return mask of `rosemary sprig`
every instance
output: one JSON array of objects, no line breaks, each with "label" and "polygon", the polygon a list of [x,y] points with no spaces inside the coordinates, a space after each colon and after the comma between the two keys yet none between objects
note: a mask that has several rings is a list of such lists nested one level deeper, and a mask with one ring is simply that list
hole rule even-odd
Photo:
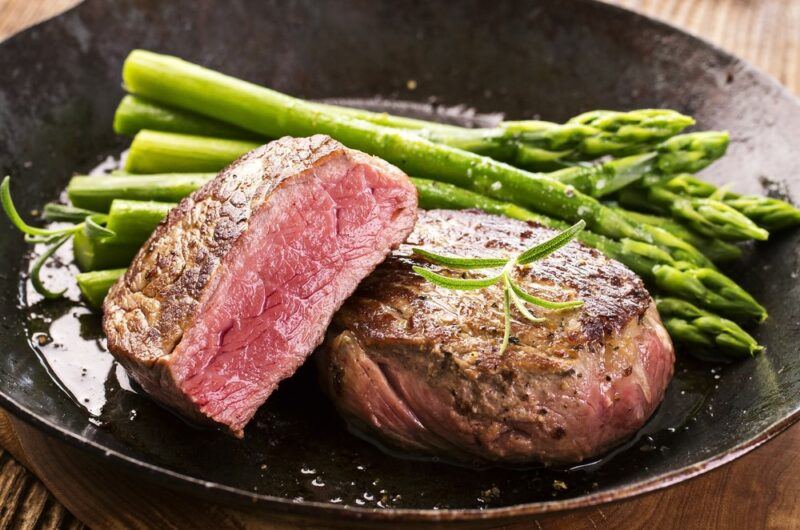
[{"label": "rosemary sprig", "polygon": [[30,274],[31,282],[35,290],[48,299],[59,298],[66,291],[54,292],[45,287],[41,278],[41,270],[48,259],[68,240],[77,233],[82,231],[90,238],[102,238],[116,236],[115,232],[103,226],[109,217],[105,214],[64,205],[49,204],[44,207],[44,220],[55,221],[63,221],[76,223],[69,226],[57,228],[40,228],[29,225],[24,221],[13,203],[10,192],[10,179],[7,175],[0,184],[0,205],[12,224],[25,235],[25,242],[32,244],[40,243],[47,245],[43,253],[34,261]]},{"label": "rosemary sprig", "polygon": [[453,290],[476,290],[502,283],[504,314],[504,335],[499,354],[504,353],[509,343],[511,322],[511,306],[514,305],[522,316],[535,323],[546,320],[532,314],[525,305],[526,302],[548,310],[561,310],[577,308],[583,306],[583,301],[579,300],[560,302],[549,301],[529,294],[512,280],[511,273],[516,266],[526,266],[551,254],[571,241],[587,225],[583,220],[551,238],[522,252],[514,258],[470,258],[440,255],[420,248],[413,248],[412,252],[430,262],[450,269],[463,270],[486,269],[503,267],[498,275],[479,278],[458,278],[439,274],[420,266],[413,266],[412,269],[426,280],[438,286]]}]

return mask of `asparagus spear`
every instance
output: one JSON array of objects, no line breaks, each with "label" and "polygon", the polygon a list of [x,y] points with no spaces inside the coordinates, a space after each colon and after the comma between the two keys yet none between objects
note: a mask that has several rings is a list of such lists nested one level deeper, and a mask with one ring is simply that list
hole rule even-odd
[{"label": "asparagus spear", "polygon": [[82,208],[99,212],[107,212],[111,206],[113,199],[149,200],[165,202],[177,202],[216,176],[214,173],[193,173],[189,174],[175,173],[167,175],[151,175],[117,176],[105,178],[101,178],[90,176],[76,176],[71,179],[67,187],[67,196],[73,205]]},{"label": "asparagus spear", "polygon": [[76,263],[81,271],[90,271],[122,267],[129,265],[141,246],[141,242],[136,243],[116,242],[112,239],[105,240],[87,237],[83,232],[78,232],[73,237],[73,253]]},{"label": "asparagus spear", "polygon": [[629,155],[673,136],[694,123],[694,119],[671,110],[643,109],[625,112],[599,110],[587,112],[573,118],[563,125],[531,120],[502,122],[501,127],[518,138],[518,151],[514,162],[529,169],[547,169],[558,163],[592,159],[607,155]]},{"label": "asparagus spear", "polygon": [[730,139],[726,132],[706,131],[675,136],[653,148],[652,152],[620,158],[592,166],[573,166],[549,174],[551,177],[573,185],[581,191],[595,197],[601,197],[617,191],[628,185],[645,177],[655,175],[660,179],[675,172],[691,170],[695,171],[707,166],[722,156]]},{"label": "asparagus spear", "polygon": [[258,140],[257,135],[221,121],[178,109],[171,108],[131,95],[126,95],[121,101],[116,110],[114,118],[114,129],[117,134],[132,136],[142,129],[150,129],[154,130],[244,140]]},{"label": "asparagus spear", "polygon": [[706,131],[676,136],[670,138],[658,146],[659,156],[657,166],[660,173],[668,175],[684,172],[697,172],[709,165],[710,161],[716,160],[725,154],[730,140],[728,133],[719,131]]},{"label": "asparagus spear", "polygon": [[709,237],[714,237],[730,241],[741,241],[750,239],[767,240],[769,233],[764,229],[759,227],[743,214],[722,202],[709,198],[690,197],[679,195],[659,184],[644,188],[630,187],[622,190],[619,195],[620,204],[638,209],[669,213],[674,217],[685,222],[695,230]]},{"label": "asparagus spear", "polygon": [[[600,196],[613,192],[648,173],[661,170],[697,170],[723,154],[728,142],[728,134],[710,131],[677,136],[662,144],[654,153],[634,156],[591,167],[572,167],[548,175],[591,195]],[[231,144],[223,144],[222,148],[209,142],[207,149],[197,149],[199,155],[193,149],[180,149],[181,138],[174,136],[173,149],[159,152],[161,142],[171,138],[157,133],[145,131],[135,139],[128,165],[128,169],[152,171],[156,172],[166,170],[159,163],[162,159],[168,161],[170,171],[180,167],[185,171],[202,171],[219,169],[227,162],[224,158],[214,158],[209,162],[204,155],[208,152],[226,152],[228,157],[246,152],[247,144],[236,146],[230,152]],[[615,113],[604,111],[579,116],[572,120],[578,123],[587,123],[602,115],[605,129],[614,129],[608,124],[617,121],[629,124],[617,127],[620,131],[632,126],[633,115],[642,115],[641,121],[645,123],[647,115],[658,115],[672,121],[675,128],[680,121],[682,115],[656,111],[634,111],[630,113]],[[452,126],[443,126],[444,132],[434,130],[442,138],[448,134],[452,144],[470,149],[476,148],[468,144],[475,135],[490,134],[485,130],[460,129]],[[393,116],[350,109],[344,112],[373,119],[392,122]],[[562,138],[556,132],[552,132],[551,145],[560,145],[575,141],[575,133],[568,135],[562,131]],[[697,258],[697,252],[682,257],[699,264],[708,265]],[[406,126],[423,126],[426,122],[410,119]],[[523,130],[522,122],[515,122],[514,131]],[[634,132],[621,133],[627,137],[635,137]],[[338,107],[322,105],[322,108],[343,109]],[[539,131],[543,129],[543,122],[537,122]],[[554,124],[550,124],[550,131],[555,131]],[[644,139],[640,129],[638,139]],[[466,136],[467,140],[452,140]],[[170,111],[162,107],[163,114]],[[588,141],[585,134],[581,141]],[[660,239],[670,239],[664,235]],[[175,122],[181,122],[177,116]]]},{"label": "asparagus spear", "polygon": [[[162,158],[169,160],[172,171],[187,173],[198,172],[218,171],[243,154],[256,148],[261,144],[247,141],[183,135],[155,131],[143,130],[137,134],[132,143],[125,164],[125,170],[132,173],[158,173]],[[182,145],[182,141],[190,141],[191,145],[188,150]]]},{"label": "asparagus spear", "polygon": [[739,358],[750,357],[762,352],[764,348],[750,335],[735,323],[703,310],[684,300],[673,298],[656,298],[657,307],[673,340],[702,351],[711,353],[720,352],[727,356]]},{"label": "asparagus spear", "polygon": [[658,265],[653,268],[654,282],[657,287],[663,291],[698,304],[732,320],[740,322],[754,321],[761,322],[767,318],[766,309],[762,306],[744,290],[718,271],[706,268],[702,269],[696,268],[680,263],[673,265]]},{"label": "asparagus spear", "polygon": [[321,110],[307,102],[200,67],[176,58],[138,50],[129,55],[122,71],[126,87],[135,94],[232,123],[271,138],[285,135],[308,136],[317,133],[328,134],[349,146],[380,156],[411,174],[439,179],[504,200],[509,200],[574,223],[583,218],[594,231],[613,237],[649,241],[650,237],[592,198],[550,179],[462,150],[431,142],[413,134],[384,127]]},{"label": "asparagus spear", "polygon": [[79,268],[84,271],[89,270],[106,269],[127,266],[138,251],[143,242],[148,238],[158,224],[176,204],[151,201],[138,201],[113,199],[107,216],[106,228],[115,234],[107,237],[88,237],[82,233],[75,234],[73,241],[73,252]]},{"label": "asparagus spear", "polygon": [[725,263],[741,258],[742,254],[741,248],[733,244],[717,239],[704,236],[669,218],[623,209],[618,205],[606,204],[626,217],[632,222],[661,228],[700,250],[715,263]]},{"label": "asparagus spear", "polygon": [[153,201],[143,201],[114,199],[111,204],[107,219],[106,227],[116,234],[111,237],[115,242],[141,244],[152,233],[155,228],[176,204]]},{"label": "asparagus spear", "polygon": [[[530,169],[553,169],[573,160],[589,160],[606,155],[632,154],[673,136],[694,123],[694,119],[671,110],[645,109],[626,112],[604,111],[593,111],[576,116],[564,124],[535,120],[502,122],[495,128],[473,129],[333,105],[313,103],[319,109],[393,128],[411,130],[433,141],[470,151],[493,156]],[[121,102],[115,117],[115,130],[122,134],[133,135],[143,129],[232,138],[249,139],[253,134],[223,122],[128,95]]]},{"label": "asparagus spear", "polygon": [[111,269],[80,273],[76,275],[76,280],[81,292],[92,307],[98,308],[102,307],[103,300],[111,286],[116,282],[118,278],[124,274],[125,269]]},{"label": "asparagus spear", "polygon": [[665,188],[675,193],[685,196],[705,198],[714,198],[737,210],[749,218],[759,226],[769,231],[782,229],[800,225],[800,210],[785,201],[758,195],[741,195],[700,180],[689,174],[680,174],[663,183]]},{"label": "asparagus spear", "polygon": [[[167,172],[176,167],[185,167],[184,159],[193,159],[195,151],[203,151],[210,139],[170,133],[158,133],[158,141],[171,141],[172,137],[177,140],[170,150],[160,148],[156,145],[152,155],[149,149],[152,144],[148,142],[141,144],[139,149],[129,154],[129,160],[136,166],[140,157],[148,160],[149,167],[154,171]],[[704,267],[714,267],[713,262],[707,258],[698,250],[688,243],[659,228],[633,222],[631,226],[639,226],[642,233],[654,243],[672,253],[676,260],[688,261],[696,265]],[[86,204],[79,198],[75,203],[74,193],[70,184],[68,191],[74,204],[79,205]],[[92,195],[100,194],[99,190],[91,190]],[[150,134],[150,131],[143,131],[138,134]],[[93,181],[87,181],[88,186],[94,185]],[[198,138],[198,142],[194,143],[192,138]],[[138,183],[134,180],[130,183],[134,185]],[[541,174],[547,178],[550,174]],[[90,190],[81,190],[85,194]],[[152,185],[159,187],[155,181]],[[225,162],[220,160],[220,165]]]}]

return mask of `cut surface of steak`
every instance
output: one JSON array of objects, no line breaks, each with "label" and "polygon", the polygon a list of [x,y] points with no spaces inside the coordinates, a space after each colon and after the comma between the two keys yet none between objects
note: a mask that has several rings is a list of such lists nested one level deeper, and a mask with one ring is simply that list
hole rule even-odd
[{"label": "cut surface of steak", "polygon": [[[499,353],[503,332],[502,289],[498,286],[476,291],[451,291],[424,281],[410,269],[416,264],[447,275],[463,274],[444,270],[410,254],[414,246],[441,254],[468,257],[509,257],[556,234],[550,230],[531,224],[472,211],[421,211],[416,228],[402,246],[368,277],[335,316],[324,345],[315,355],[323,385],[345,418],[357,429],[403,449],[461,460],[505,462],[576,462],[603,452],[631,436],[648,419],[662,399],[673,372],[674,350],[651,298],[640,279],[622,265],[575,241],[543,260],[515,269],[514,280],[531,294],[550,300],[584,300],[582,308],[558,312],[527,306],[546,321],[532,324],[512,308],[511,344],[503,354]],[[489,276],[492,271],[464,272],[465,277]]]},{"label": "cut surface of steak", "polygon": [[358,285],[412,229],[416,218],[416,191],[403,172],[379,159],[351,150],[324,135],[305,138],[284,138],[258,148],[239,159],[173,209],[140,251],[124,276],[112,288],[104,303],[104,326],[110,350],[151,396],[195,421],[218,424],[240,437],[247,422],[282,380],[293,373],[320,342],[333,314]]}]

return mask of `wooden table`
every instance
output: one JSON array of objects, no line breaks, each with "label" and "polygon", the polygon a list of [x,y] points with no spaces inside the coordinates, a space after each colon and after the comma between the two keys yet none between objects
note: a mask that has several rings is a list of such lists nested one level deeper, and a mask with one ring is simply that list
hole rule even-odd
[{"label": "wooden table", "polygon": [[[12,426],[0,413],[0,445],[16,454],[19,461],[0,448],[0,528],[85,528],[81,520],[95,527],[128,527],[135,523],[149,527],[159,526],[241,528],[262,525],[243,514],[204,505],[170,492],[168,502],[138,507],[143,517],[137,521],[119,519],[112,513],[138,492],[136,482],[120,483],[117,477],[73,449],[65,448],[17,422]],[[623,503],[589,509],[564,516],[551,516],[517,528],[784,528],[800,528],[800,429],[797,425],[766,446],[720,469],[678,486]],[[706,38],[747,59],[771,74],[796,93],[800,94],[800,0],[612,0],[618,4],[661,18]],[[0,39],[37,21],[60,12],[76,4],[78,0],[0,0]],[[129,497],[101,498],[91,492],[102,490],[103,485],[120,490]],[[52,489],[52,494],[34,474],[42,477]],[[285,528],[268,523],[267,528]],[[84,477],[95,474],[90,481]]]}]

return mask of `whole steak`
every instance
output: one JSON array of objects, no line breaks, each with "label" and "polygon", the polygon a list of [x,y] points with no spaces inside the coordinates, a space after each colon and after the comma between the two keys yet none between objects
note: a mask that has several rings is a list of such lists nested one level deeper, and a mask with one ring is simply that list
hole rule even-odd
[{"label": "whole steak", "polygon": [[173,209],[136,256],[126,274],[112,288],[104,303],[104,326],[110,351],[152,397],[195,421],[215,423],[241,437],[243,428],[283,378],[291,376],[320,342],[333,314],[358,285],[412,230],[416,216],[416,190],[403,172],[379,159],[348,149],[324,135],[298,139],[284,138],[258,148],[242,157]]},{"label": "whole steak", "polygon": [[[410,254],[415,245],[436,253],[472,257],[509,257],[555,234],[536,225],[471,211],[422,211],[414,232],[359,288],[336,315],[326,341],[316,356],[324,386],[341,412],[358,429],[407,450],[465,460],[575,462],[600,453],[625,440],[644,424],[662,399],[673,372],[674,350],[649,294],[638,277],[622,265],[575,241],[548,257],[515,272],[515,280],[530,293],[550,300],[584,300],[582,308],[558,313],[529,307],[547,320],[539,325],[526,320],[513,309],[512,340],[504,355],[499,353],[503,331],[502,291],[499,286],[477,291],[452,291],[430,284],[410,270],[414,264],[442,270]],[[464,277],[490,273],[482,271]]]}]

